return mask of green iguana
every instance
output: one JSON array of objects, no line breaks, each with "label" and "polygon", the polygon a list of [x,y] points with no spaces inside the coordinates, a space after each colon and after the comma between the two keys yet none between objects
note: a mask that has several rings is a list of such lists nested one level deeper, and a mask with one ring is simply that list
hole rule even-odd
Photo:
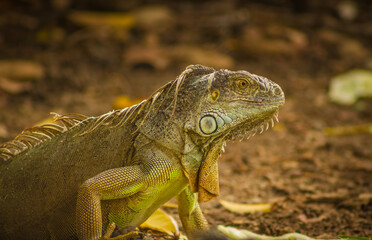
[{"label": "green iguana", "polygon": [[56,115],[55,118],[59,124],[49,124],[25,130],[13,140],[0,146],[0,239],[107,239],[109,234],[105,234],[108,226],[139,226],[158,208],[173,197],[177,196],[180,217],[187,236],[208,229],[208,224],[198,205],[215,197],[219,194],[217,161],[224,147],[226,140],[238,137],[246,137],[268,128],[277,118],[278,110],[284,103],[284,95],[280,87],[268,79],[243,71],[216,70],[200,65],[191,65],[175,80],[170,82],[153,93],[149,98],[134,106],[95,117],[88,117],[76,114]]}]

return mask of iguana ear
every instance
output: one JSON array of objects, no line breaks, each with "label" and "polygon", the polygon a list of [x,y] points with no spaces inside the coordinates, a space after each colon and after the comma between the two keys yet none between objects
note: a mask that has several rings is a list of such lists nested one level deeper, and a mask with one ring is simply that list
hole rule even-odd
[{"label": "iguana ear", "polygon": [[198,177],[198,202],[205,202],[211,200],[219,195],[219,185],[218,166],[217,161],[220,155],[221,151],[221,145],[216,143],[208,152],[205,158],[200,167]]}]

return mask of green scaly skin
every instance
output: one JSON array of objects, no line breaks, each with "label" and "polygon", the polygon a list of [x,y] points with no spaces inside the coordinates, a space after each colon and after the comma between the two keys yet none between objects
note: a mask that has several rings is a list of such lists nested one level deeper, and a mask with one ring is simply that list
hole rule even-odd
[{"label": "green scaly skin", "polygon": [[278,110],[284,103],[284,94],[278,85],[267,79],[244,71],[215,70],[201,65],[191,65],[176,79],[158,90],[148,99],[139,104],[126,109],[116,111],[97,117],[87,117],[80,115],[68,115],[55,117],[62,124],[39,127],[26,130],[12,141],[0,146],[0,239],[102,239],[107,227],[115,223],[118,227],[139,226],[158,208],[173,197],[177,196],[180,217],[187,235],[192,236],[195,232],[208,230],[208,224],[201,211],[198,203],[210,200],[218,195],[218,171],[217,162],[226,140],[241,136],[249,136],[263,129],[273,118],[277,118]]}]

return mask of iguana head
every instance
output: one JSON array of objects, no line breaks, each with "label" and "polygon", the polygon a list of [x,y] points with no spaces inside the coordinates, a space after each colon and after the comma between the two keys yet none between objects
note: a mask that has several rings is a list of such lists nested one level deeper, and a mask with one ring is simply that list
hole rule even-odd
[{"label": "iguana head", "polygon": [[238,71],[221,70],[210,73],[200,82],[195,84],[202,84],[207,86],[203,95],[199,95],[200,97],[198,108],[195,113],[192,113],[195,119],[190,119],[187,128],[203,138],[211,138],[222,137],[224,140],[229,139],[233,139],[237,136],[248,137],[258,131],[262,131],[268,128],[270,123],[273,123],[273,119],[277,119],[278,110],[285,102],[284,94],[280,86],[266,78],[244,71]]},{"label": "iguana head", "polygon": [[[198,192],[198,202],[205,202],[219,195],[219,191],[217,161],[226,140],[233,139],[238,136],[249,137],[257,132],[268,128],[273,119],[277,119],[278,111],[285,101],[284,94],[279,86],[266,78],[255,75],[245,71],[216,70],[198,65],[194,65],[187,68],[177,81],[180,90],[176,91],[178,98],[183,100],[178,101],[177,113],[187,112],[183,116],[187,119],[184,126],[185,132],[184,157],[181,161],[185,174],[188,178],[191,191]],[[200,159],[196,156],[195,149],[198,149]]]}]

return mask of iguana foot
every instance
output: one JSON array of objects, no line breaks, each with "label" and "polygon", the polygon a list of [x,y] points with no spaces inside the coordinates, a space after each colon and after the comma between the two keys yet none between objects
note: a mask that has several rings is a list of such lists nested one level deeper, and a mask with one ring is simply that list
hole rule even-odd
[{"label": "iguana foot", "polygon": [[143,233],[139,232],[139,229],[135,227],[131,226],[130,226],[123,228],[117,228],[117,225],[113,222],[108,225],[105,235],[102,238],[102,240],[138,240],[143,239]]}]

